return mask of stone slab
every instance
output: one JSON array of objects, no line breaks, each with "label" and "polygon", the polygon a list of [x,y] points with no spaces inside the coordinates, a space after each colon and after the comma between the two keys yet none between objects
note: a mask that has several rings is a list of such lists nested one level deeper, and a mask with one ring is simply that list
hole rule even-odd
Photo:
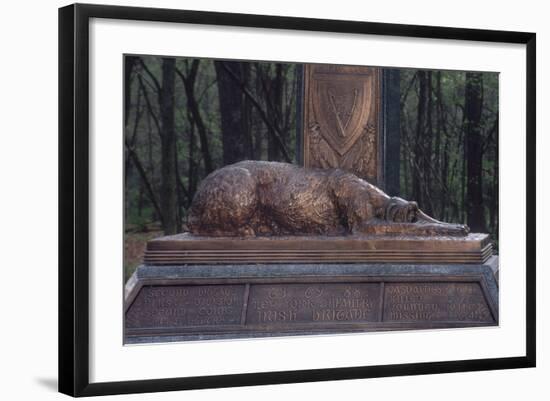
[{"label": "stone slab", "polygon": [[493,326],[498,324],[498,287],[494,274],[497,257],[493,257],[485,265],[470,265],[324,264],[228,265],[140,266],[125,287],[125,343],[157,342],[249,337],[417,329]]},{"label": "stone slab", "polygon": [[294,236],[242,238],[236,237],[200,237],[186,232],[176,235],[157,238],[148,242],[144,257],[144,263],[149,265],[216,264],[236,264],[255,263],[270,264],[319,263],[381,263],[404,264],[410,263],[429,264],[484,264],[492,255],[492,246],[488,234],[471,233],[466,236],[450,236],[428,237],[424,236],[368,235],[329,236]]}]

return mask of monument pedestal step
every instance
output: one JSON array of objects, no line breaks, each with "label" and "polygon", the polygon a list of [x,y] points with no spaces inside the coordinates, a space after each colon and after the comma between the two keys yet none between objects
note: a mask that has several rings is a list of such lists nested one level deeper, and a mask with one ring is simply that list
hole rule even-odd
[{"label": "monument pedestal step", "polygon": [[380,236],[355,235],[345,236],[301,236],[241,238],[237,237],[200,237],[187,233],[153,239],[148,242],[143,263],[150,265],[265,263],[269,264],[310,263],[388,263],[405,264],[409,263],[434,264],[484,264],[492,255],[492,245],[487,234],[472,233],[464,237]]}]

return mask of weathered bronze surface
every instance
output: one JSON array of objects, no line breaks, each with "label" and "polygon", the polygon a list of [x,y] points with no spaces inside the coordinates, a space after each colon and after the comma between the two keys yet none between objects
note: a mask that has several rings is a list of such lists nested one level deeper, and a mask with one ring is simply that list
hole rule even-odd
[{"label": "weathered bronze surface", "polygon": [[488,234],[470,234],[466,236],[431,237],[421,236],[379,236],[375,235],[319,236],[293,236],[240,238],[232,237],[201,237],[186,233],[158,238],[148,242],[143,262],[152,265],[255,263],[327,263],[331,262],[366,263],[382,262],[403,263],[451,263],[482,264],[492,255],[492,246]]},{"label": "weathered bronze surface", "polygon": [[486,302],[479,284],[454,282],[452,283],[387,283],[385,287],[384,310],[384,321],[467,321],[492,322],[491,312]]},{"label": "weathered bronze surface", "polygon": [[304,138],[303,155],[304,165],[308,167],[331,168],[341,168],[375,184],[379,183],[381,178],[380,135],[380,102],[381,96],[380,81],[381,69],[372,67],[306,64],[304,73],[305,95],[304,120]]},{"label": "weathered bronze surface", "polygon": [[375,322],[380,320],[380,285],[376,283],[327,283],[315,284],[265,284],[251,285],[245,324],[270,324],[279,325],[298,323],[335,322]]},{"label": "weathered bronze surface", "polygon": [[378,188],[354,175],[339,169],[322,169],[304,168],[290,164],[274,162],[245,161],[214,171],[202,181],[189,209],[188,226],[193,235],[216,237],[243,237],[297,235],[320,235],[337,236],[354,234],[432,236],[466,236],[469,230],[467,226],[440,222],[424,214],[415,202],[410,202],[397,197],[390,197]]},{"label": "weathered bronze surface", "polygon": [[[498,324],[498,301],[495,297],[496,284],[490,267],[481,265],[469,267],[451,266],[385,267],[381,265],[351,267],[333,265],[331,274],[308,265],[301,274],[298,267],[289,265],[262,275],[269,266],[259,266],[246,269],[233,265],[234,271],[224,277],[211,268],[169,267],[142,267],[147,271],[127,288],[125,338],[144,336],[228,335],[272,335],[290,333],[338,332],[484,326]],[[176,269],[158,273],[157,269]]]},{"label": "weathered bronze surface", "polygon": [[212,325],[223,325],[240,324],[244,297],[244,285],[208,285],[196,286],[184,285],[182,286],[147,286],[141,289],[140,294],[134,302],[131,309],[126,313],[126,328],[153,327],[182,327]]}]

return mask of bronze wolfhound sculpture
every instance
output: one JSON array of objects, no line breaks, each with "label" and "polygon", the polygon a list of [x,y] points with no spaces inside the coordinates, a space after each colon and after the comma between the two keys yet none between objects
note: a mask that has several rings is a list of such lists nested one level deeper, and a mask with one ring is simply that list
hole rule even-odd
[{"label": "bronze wolfhound sculpture", "polygon": [[410,202],[397,197],[391,197],[375,186],[350,173],[337,169],[321,169],[305,168],[287,163],[256,161],[243,161],[214,171],[203,180],[193,200],[188,217],[188,226],[191,233],[197,235],[219,237],[227,236],[234,237],[297,235],[339,235],[360,234],[439,236],[466,236],[469,231],[467,226],[440,222],[424,214],[415,202]]}]

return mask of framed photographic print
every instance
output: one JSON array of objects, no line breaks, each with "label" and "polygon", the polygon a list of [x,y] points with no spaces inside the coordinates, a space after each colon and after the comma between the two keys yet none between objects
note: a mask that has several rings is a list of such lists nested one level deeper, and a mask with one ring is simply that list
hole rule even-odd
[{"label": "framed photographic print", "polygon": [[191,11],[77,4],[59,9],[59,138],[60,144],[59,391],[81,396],[527,367],[535,366],[535,34],[528,33]]}]

